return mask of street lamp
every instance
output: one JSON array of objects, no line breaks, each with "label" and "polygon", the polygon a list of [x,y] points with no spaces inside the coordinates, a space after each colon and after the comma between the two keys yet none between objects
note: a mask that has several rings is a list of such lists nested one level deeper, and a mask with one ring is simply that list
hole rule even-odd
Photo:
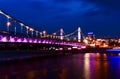
[{"label": "street lamp", "polygon": [[46,31],[44,29],[43,34],[44,38],[46,35]]},{"label": "street lamp", "polygon": [[9,28],[11,25],[11,24],[8,20],[6,24],[7,26],[7,30],[9,33]]},{"label": "street lamp", "polygon": [[30,36],[33,36],[33,33],[34,29],[33,28],[29,28],[29,30],[30,30],[32,35]]},{"label": "street lamp", "polygon": [[56,33],[53,33],[53,38],[56,38]]}]

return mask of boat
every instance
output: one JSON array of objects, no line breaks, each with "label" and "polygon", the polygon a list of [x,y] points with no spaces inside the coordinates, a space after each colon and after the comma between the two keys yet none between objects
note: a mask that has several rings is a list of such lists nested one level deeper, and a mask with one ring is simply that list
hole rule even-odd
[{"label": "boat", "polygon": [[120,47],[114,47],[116,48],[106,49],[106,52],[113,52],[120,53]]}]

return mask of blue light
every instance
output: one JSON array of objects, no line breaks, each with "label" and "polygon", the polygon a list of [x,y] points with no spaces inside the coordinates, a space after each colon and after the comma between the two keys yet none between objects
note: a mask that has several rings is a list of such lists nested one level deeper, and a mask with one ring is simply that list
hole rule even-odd
[{"label": "blue light", "polygon": [[88,34],[93,34],[93,32],[88,32]]}]

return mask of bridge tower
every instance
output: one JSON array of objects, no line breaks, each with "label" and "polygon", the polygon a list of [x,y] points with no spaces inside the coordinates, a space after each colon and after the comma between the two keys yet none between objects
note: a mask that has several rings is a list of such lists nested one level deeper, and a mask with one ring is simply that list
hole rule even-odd
[{"label": "bridge tower", "polygon": [[78,27],[78,42],[81,42],[81,29],[82,28]]},{"label": "bridge tower", "polygon": [[63,29],[61,27],[60,32],[60,40],[63,40]]}]

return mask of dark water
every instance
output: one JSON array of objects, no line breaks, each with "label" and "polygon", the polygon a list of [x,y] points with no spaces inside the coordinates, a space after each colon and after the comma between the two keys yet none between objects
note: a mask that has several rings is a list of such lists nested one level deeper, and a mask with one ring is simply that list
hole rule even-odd
[{"label": "dark water", "polygon": [[80,54],[75,54],[71,55],[56,57],[52,58],[40,59],[24,61],[22,60],[18,60],[17,62],[13,63],[5,64],[7,63],[1,63],[0,68],[0,79],[120,79],[120,55],[118,54],[95,53],[78,53]]}]

